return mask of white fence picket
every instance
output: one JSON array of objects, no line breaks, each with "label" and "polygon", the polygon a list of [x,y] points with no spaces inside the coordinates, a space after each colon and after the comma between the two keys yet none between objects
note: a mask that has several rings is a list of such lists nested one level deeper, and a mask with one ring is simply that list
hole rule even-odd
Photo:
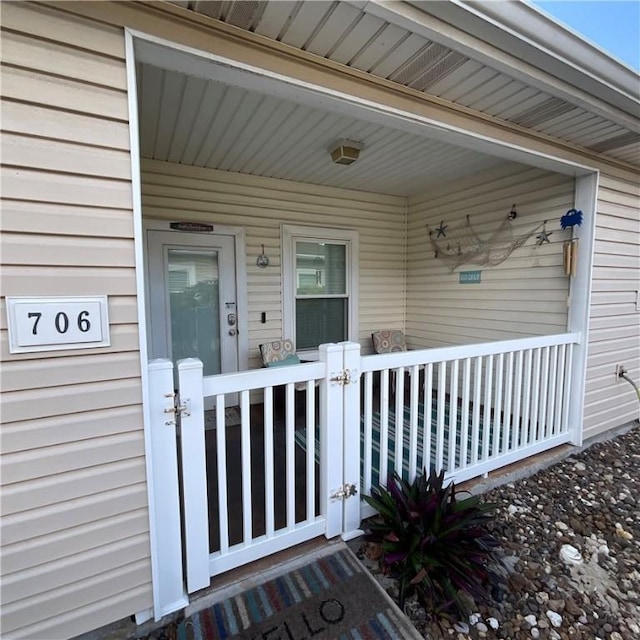
[{"label": "white fence picket", "polygon": [[223,395],[216,396],[216,439],[217,465],[218,507],[218,520],[220,544],[220,550],[222,554],[228,553],[229,547],[229,536],[227,474],[226,441],[225,406],[225,399]]},{"label": "white fence picket", "polygon": [[533,393],[531,417],[530,425],[531,425],[531,443],[537,443],[540,438],[540,434],[538,418],[540,413],[539,410],[539,401],[541,385],[542,349],[539,348],[534,350],[534,358],[535,362],[534,367],[534,376],[531,387],[533,389]]},{"label": "white fence picket", "polygon": [[522,446],[522,438],[521,429],[522,425],[520,420],[521,416],[521,407],[523,392],[522,382],[523,370],[523,352],[518,350],[515,362],[515,366],[516,370],[515,374],[514,397],[514,407],[512,419],[512,428],[513,448],[517,449]]},{"label": "white fence picket", "polygon": [[418,455],[418,413],[419,395],[420,369],[417,365],[412,368],[410,395],[410,426],[408,454],[409,458],[408,473],[410,478],[415,477],[418,469],[417,465]]},{"label": "white fence picket", "polygon": [[[432,391],[433,383],[433,363],[429,362],[426,366],[425,370],[424,403],[424,419],[427,424],[431,421],[433,413],[433,395]],[[427,473],[430,473],[432,467],[431,462],[431,453],[433,449],[432,438],[432,429],[423,428],[423,464]]]},{"label": "white fence picket", "polygon": [[[275,472],[274,457],[274,431],[273,408],[273,387],[268,387],[264,389],[263,397],[264,417],[264,437],[265,475],[265,520],[266,528],[265,535],[269,538],[273,538],[275,529],[275,502],[273,498],[275,494],[275,481],[274,476]],[[307,448],[309,451],[313,450],[312,446]]]},{"label": "white fence picket", "polygon": [[512,448],[510,439],[512,435],[512,401],[513,387],[514,365],[514,352],[509,352],[507,356],[507,365],[505,385],[504,411],[503,416],[503,430],[502,453],[508,452]]},{"label": "white fence picket", "polygon": [[[493,376],[493,354],[489,354],[485,362],[485,391],[484,414],[482,436],[482,448],[481,461],[486,461],[489,456],[489,451],[490,439],[492,435],[493,424],[491,418],[491,396]],[[493,438],[495,439],[496,435],[494,431]]]},{"label": "white fence picket", "polygon": [[253,523],[252,504],[252,475],[251,452],[251,440],[249,408],[249,393],[246,389],[241,392],[241,423],[240,427],[241,439],[241,458],[242,472],[241,476],[242,488],[242,509],[243,531],[243,543],[249,544],[252,538]]},{"label": "white fence picket", "polygon": [[469,417],[470,395],[471,365],[471,358],[465,358],[463,370],[462,391],[461,431],[459,463],[460,467],[467,467],[469,431]]},{"label": "white fence picket", "polygon": [[363,456],[364,460],[363,467],[363,482],[360,490],[369,496],[371,489],[372,465],[372,455],[373,447],[372,436],[373,398],[373,372],[369,371],[364,375],[364,404],[363,423],[362,427],[363,433]]},{"label": "white fence picket", "polygon": [[475,359],[474,391],[472,429],[472,442],[471,465],[477,464],[478,460],[478,451],[480,440],[481,394],[483,378],[482,374],[483,370],[483,357],[478,355]]},{"label": "white fence picket", "polygon": [[[315,493],[316,485],[315,462],[316,447],[315,440],[315,398],[314,383],[308,380],[306,387],[306,440],[307,444],[306,451],[306,516],[308,521],[315,517]],[[274,493],[267,493],[266,495],[270,497]]]}]

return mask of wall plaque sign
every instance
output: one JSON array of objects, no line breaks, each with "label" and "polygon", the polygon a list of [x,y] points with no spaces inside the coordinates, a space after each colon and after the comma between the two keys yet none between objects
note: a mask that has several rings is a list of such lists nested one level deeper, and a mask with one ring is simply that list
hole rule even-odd
[{"label": "wall plaque sign", "polygon": [[191,232],[210,233],[214,231],[214,226],[211,224],[195,222],[170,222],[170,228],[174,230],[184,231]]},{"label": "wall plaque sign", "polygon": [[459,272],[459,284],[477,284],[481,282],[481,270],[476,270],[474,271],[463,271]]},{"label": "wall plaque sign", "polygon": [[6,297],[10,353],[17,353],[101,347],[110,345],[107,296],[69,297],[18,297]]}]

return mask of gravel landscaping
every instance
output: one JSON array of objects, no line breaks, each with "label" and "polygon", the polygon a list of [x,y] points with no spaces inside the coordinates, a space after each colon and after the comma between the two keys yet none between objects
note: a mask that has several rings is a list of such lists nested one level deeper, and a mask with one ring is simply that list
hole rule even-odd
[{"label": "gravel landscaping", "polygon": [[[640,493],[640,427],[636,426],[625,434],[605,442],[597,443],[532,476],[491,490],[483,498],[498,505],[492,533],[500,541],[505,580],[493,590],[493,602],[488,606],[480,606],[465,620],[433,619],[413,599],[406,603],[405,612],[425,638],[528,640],[532,639],[633,640],[640,638],[640,510],[638,504]],[[376,549],[364,543],[359,550],[359,556],[392,597],[396,595],[395,583],[381,574]]]}]

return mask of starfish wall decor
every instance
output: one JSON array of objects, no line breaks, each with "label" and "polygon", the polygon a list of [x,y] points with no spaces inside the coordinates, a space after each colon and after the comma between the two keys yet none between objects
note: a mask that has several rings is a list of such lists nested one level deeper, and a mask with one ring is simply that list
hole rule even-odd
[{"label": "starfish wall decor", "polygon": [[554,232],[548,232],[546,229],[546,220],[545,222],[542,231],[536,236],[537,240],[536,245],[540,246],[545,243],[550,243],[550,236]]}]

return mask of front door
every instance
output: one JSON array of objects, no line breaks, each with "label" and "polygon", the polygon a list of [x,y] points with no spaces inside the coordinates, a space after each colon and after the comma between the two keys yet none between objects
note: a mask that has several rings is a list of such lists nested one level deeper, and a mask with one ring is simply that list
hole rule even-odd
[{"label": "front door", "polygon": [[146,233],[148,269],[148,317],[150,358],[169,358],[175,363],[184,358],[197,357],[204,363],[204,376],[238,371],[238,341],[235,260],[235,238],[231,235],[225,235],[149,229]]}]

